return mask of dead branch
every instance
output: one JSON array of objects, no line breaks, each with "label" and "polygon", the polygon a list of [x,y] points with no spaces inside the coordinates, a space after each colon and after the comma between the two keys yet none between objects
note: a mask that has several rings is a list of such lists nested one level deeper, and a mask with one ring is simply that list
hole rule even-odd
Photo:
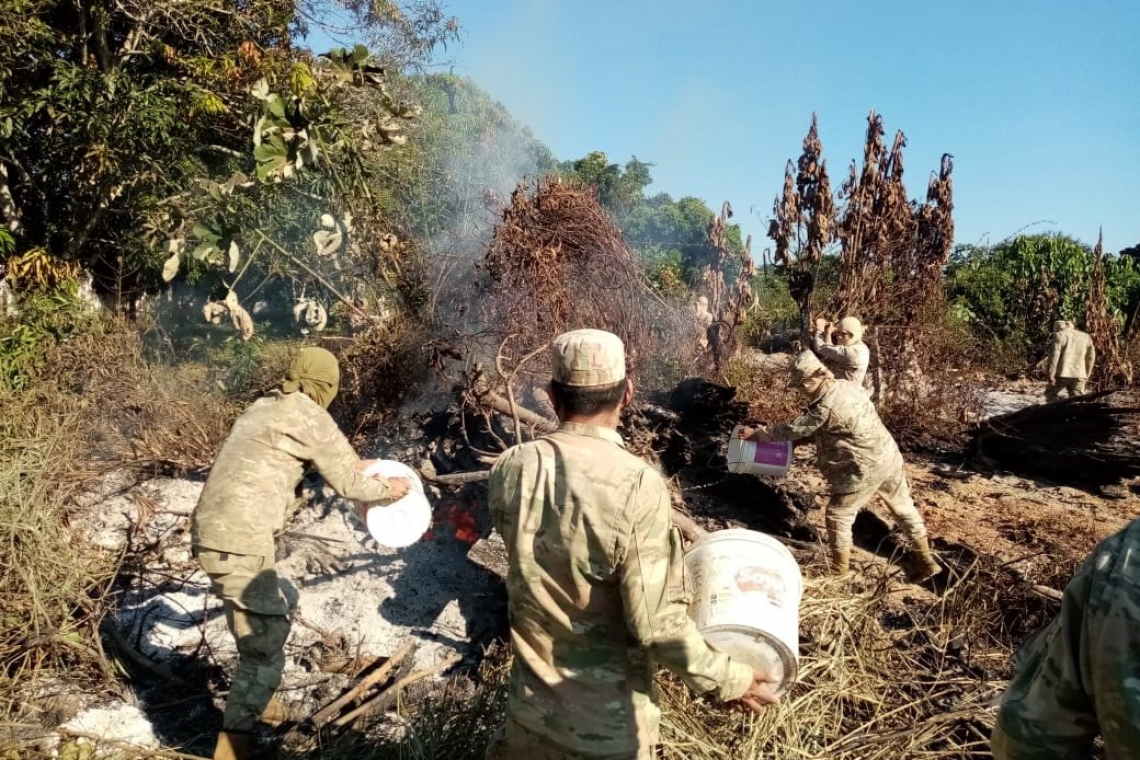
[{"label": "dead branch", "polygon": [[388,707],[398,696],[399,690],[411,684],[447,670],[462,660],[462,655],[455,653],[437,664],[406,676],[350,712],[335,721],[334,726],[343,727],[349,725],[360,717],[379,713]]},{"label": "dead branch", "polygon": [[104,617],[99,626],[99,631],[109,638],[115,647],[116,652],[133,664],[173,686],[186,686],[185,681],[173,673],[167,665],[155,662],[132,646],[127,640],[112,619]]},{"label": "dead branch", "polygon": [[394,669],[415,652],[417,646],[414,641],[410,640],[403,645],[382,665],[346,693],[312,715],[307,722],[317,727],[321,727],[328,723],[344,706],[364,696],[373,686],[386,680]]},{"label": "dead branch", "polygon": [[431,481],[445,485],[460,485],[475,482],[480,482],[488,479],[490,474],[490,470],[485,470],[481,471],[475,471],[435,475],[430,478]]},{"label": "dead branch", "polygon": [[673,524],[679,529],[686,540],[691,543],[706,535],[707,531],[696,523],[690,516],[674,508],[671,514]]},{"label": "dead branch", "polygon": [[488,391],[480,396],[479,400],[487,407],[494,411],[517,419],[543,432],[553,432],[558,429],[558,424],[524,407],[513,407],[508,401],[498,394],[492,391]]}]

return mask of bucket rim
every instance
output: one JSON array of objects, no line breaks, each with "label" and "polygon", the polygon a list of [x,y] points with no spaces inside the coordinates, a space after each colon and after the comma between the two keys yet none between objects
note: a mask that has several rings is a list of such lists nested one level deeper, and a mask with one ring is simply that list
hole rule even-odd
[{"label": "bucket rim", "polygon": [[[742,634],[750,637],[754,640],[761,640],[775,651],[784,667],[783,678],[774,691],[777,696],[781,696],[798,680],[799,663],[797,654],[793,652],[787,644],[776,636],[764,630],[744,625],[727,623],[700,629],[700,633],[707,639],[710,634],[725,633]],[[711,647],[723,652],[712,642],[708,642]]]},{"label": "bucket rim", "polygon": [[721,530],[711,531],[693,541],[686,553],[690,555],[702,548],[712,544],[735,540],[741,540],[766,546],[779,547],[791,561],[796,562],[795,557],[787,546],[774,535],[746,528],[727,528]]}]

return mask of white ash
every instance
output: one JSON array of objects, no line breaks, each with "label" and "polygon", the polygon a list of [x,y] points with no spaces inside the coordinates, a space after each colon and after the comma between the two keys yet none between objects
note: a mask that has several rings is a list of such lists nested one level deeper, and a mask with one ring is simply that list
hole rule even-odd
[{"label": "white ash", "polygon": [[[97,737],[102,741],[128,745],[132,748],[146,750],[160,748],[160,743],[149,720],[139,708],[122,702],[114,702],[101,706],[87,709],[60,727],[60,733],[66,736],[71,732]],[[108,747],[99,751],[94,757],[111,756],[118,756],[118,752],[113,748]],[[87,738],[81,737],[76,740],[80,743],[89,742]]]},{"label": "white ash", "polygon": [[[366,658],[391,655],[411,637],[419,644],[413,667],[426,667],[455,652],[467,657],[477,655],[472,642],[491,624],[498,581],[468,561],[457,544],[445,540],[423,541],[399,551],[378,546],[359,525],[345,501],[324,492],[297,513],[278,542],[278,570],[294,621],[286,649],[287,661],[282,688],[282,699],[310,707],[313,690],[342,677],[313,672],[312,646],[330,640],[342,642],[349,654]],[[226,628],[221,602],[210,592],[208,579],[190,555],[189,516],[203,485],[199,482],[172,479],[150,480],[93,506],[83,526],[91,541],[107,549],[147,548],[145,567],[126,580],[114,622],[125,641],[161,666],[180,668],[195,660],[217,662],[231,675],[237,658],[234,643]]]}]

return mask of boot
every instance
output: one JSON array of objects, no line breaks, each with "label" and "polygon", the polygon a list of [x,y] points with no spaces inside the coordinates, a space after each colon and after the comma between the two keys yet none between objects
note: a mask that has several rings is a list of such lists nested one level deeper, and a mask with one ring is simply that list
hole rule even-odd
[{"label": "boot", "polygon": [[844,575],[848,573],[850,568],[850,561],[851,547],[847,546],[839,547],[832,545],[830,549],[830,569],[833,575]]},{"label": "boot", "polygon": [[911,583],[919,583],[929,579],[941,573],[943,569],[935,560],[929,545],[928,537],[923,536],[912,541],[910,552],[910,562],[911,568],[907,575],[907,581]]},{"label": "boot", "polygon": [[249,758],[252,745],[252,734],[246,733],[223,731],[219,733],[213,760],[245,760]]}]

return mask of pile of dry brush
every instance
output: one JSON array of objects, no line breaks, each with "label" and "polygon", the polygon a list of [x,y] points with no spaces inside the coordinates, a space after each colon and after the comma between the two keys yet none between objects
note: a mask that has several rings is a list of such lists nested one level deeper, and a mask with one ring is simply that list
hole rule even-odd
[{"label": "pile of dry brush", "polygon": [[[689,329],[679,310],[653,292],[637,259],[626,244],[620,231],[599,204],[595,189],[549,176],[532,187],[524,180],[514,190],[493,235],[483,265],[490,278],[479,301],[482,355],[495,360],[501,382],[528,375],[524,364],[541,354],[553,338],[563,331],[587,327],[612,331],[624,340],[630,372],[647,373],[655,363],[675,354],[681,346],[693,343],[675,339]],[[548,377],[547,369],[540,360],[537,377]]]}]

